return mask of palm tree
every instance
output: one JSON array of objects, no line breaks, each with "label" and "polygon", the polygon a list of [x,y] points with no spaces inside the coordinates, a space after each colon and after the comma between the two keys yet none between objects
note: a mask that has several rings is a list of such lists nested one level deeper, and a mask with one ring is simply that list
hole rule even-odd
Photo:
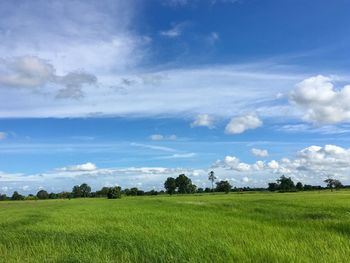
[{"label": "palm tree", "polygon": [[214,171],[211,171],[207,174],[209,175],[208,180],[210,180],[212,184],[212,190],[213,192],[214,182],[217,178],[216,179]]}]

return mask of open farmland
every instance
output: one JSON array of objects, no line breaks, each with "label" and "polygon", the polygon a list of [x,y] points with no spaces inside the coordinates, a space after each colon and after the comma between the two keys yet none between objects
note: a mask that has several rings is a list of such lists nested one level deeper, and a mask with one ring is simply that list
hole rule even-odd
[{"label": "open farmland", "polygon": [[98,199],[87,199],[0,202],[0,262],[7,262],[348,262],[350,255],[350,191],[322,192],[279,193],[209,194],[198,195],[127,197],[118,200]]}]

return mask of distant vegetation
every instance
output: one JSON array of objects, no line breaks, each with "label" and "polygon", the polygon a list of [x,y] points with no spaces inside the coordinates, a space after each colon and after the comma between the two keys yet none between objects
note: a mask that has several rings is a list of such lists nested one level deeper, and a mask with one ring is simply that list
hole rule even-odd
[{"label": "distant vegetation", "polygon": [[[172,195],[177,194],[184,194],[205,193],[222,192],[226,193],[233,192],[256,191],[286,192],[307,191],[329,189],[332,191],[342,188],[350,188],[350,186],[344,186],[339,180],[331,178],[324,180],[326,187],[309,185],[307,184],[304,185],[300,182],[294,183],[292,179],[283,175],[274,182],[268,183],[268,188],[234,187],[226,180],[221,180],[216,183],[217,178],[212,170],[208,175],[208,179],[211,183],[211,188],[198,188],[184,173],[175,178],[169,176],[164,183],[165,190],[158,191],[154,190],[146,191],[141,190],[135,187],[123,189],[119,186],[111,187],[104,187],[100,190],[93,192],[90,186],[85,183],[74,186],[71,192],[49,193],[47,191],[43,190],[38,191],[36,195],[30,194],[27,196],[21,195],[16,190],[10,198],[4,194],[0,194],[0,201],[9,200],[21,200],[54,199],[88,198],[103,197],[110,199],[117,199],[122,197],[122,195],[129,196],[136,196],[166,194]],[[216,186],[214,188],[214,182]]]}]

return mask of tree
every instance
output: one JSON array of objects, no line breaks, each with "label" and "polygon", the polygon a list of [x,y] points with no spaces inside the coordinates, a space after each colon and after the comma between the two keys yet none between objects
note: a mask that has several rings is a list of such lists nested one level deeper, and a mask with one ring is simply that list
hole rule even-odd
[{"label": "tree", "polygon": [[218,192],[222,192],[229,193],[232,188],[232,187],[228,181],[219,181],[221,182],[217,182],[216,185],[216,191]]},{"label": "tree", "polygon": [[216,179],[214,171],[210,171],[208,175],[209,175],[208,180],[210,180],[212,185],[212,192],[214,189],[214,182],[217,178]]},{"label": "tree", "polygon": [[331,178],[327,178],[327,179],[323,181],[327,184],[327,188],[330,188],[331,190],[332,192],[334,188],[337,189],[342,187],[343,186],[341,182],[339,180]]},{"label": "tree", "polygon": [[198,188],[197,191],[197,193],[203,193],[204,191],[204,189],[202,188]]},{"label": "tree", "polygon": [[176,184],[177,189],[178,187],[178,192],[182,194],[186,193],[190,193],[191,189],[192,189],[191,187],[192,183],[191,179],[190,179],[184,174],[180,174],[175,180]]},{"label": "tree", "polygon": [[96,195],[99,196],[106,197],[108,193],[109,189],[109,187],[102,187],[102,189],[96,192]]},{"label": "tree", "polygon": [[283,174],[277,181],[279,184],[279,190],[282,191],[291,191],[295,189],[295,187],[294,183],[290,177],[285,177]]},{"label": "tree", "polygon": [[37,196],[38,199],[48,199],[49,197],[49,196],[48,192],[44,190],[39,190],[41,191],[38,191],[36,196]]},{"label": "tree", "polygon": [[204,191],[204,192],[208,193],[211,192],[211,189],[207,187],[206,187]]},{"label": "tree", "polygon": [[164,188],[165,188],[167,193],[171,195],[175,193],[177,185],[176,187],[176,180],[172,177],[168,177],[165,182],[164,184]]},{"label": "tree", "polygon": [[88,197],[90,195],[91,191],[91,187],[85,183],[81,184],[80,187],[81,197]]},{"label": "tree", "polygon": [[135,196],[137,195],[139,190],[137,189],[139,188],[134,187],[130,189],[129,193],[130,194],[128,195]]},{"label": "tree", "polygon": [[75,198],[81,197],[82,193],[81,195],[81,190],[79,185],[75,185],[72,190],[72,196]]},{"label": "tree", "polygon": [[268,183],[268,190],[273,192],[274,191],[280,190],[279,189],[279,185],[277,183],[273,182],[274,183]]},{"label": "tree", "polygon": [[109,188],[107,195],[108,199],[116,199],[121,198],[121,188],[118,186],[114,187]]},{"label": "tree", "polygon": [[197,189],[197,186],[193,184],[190,184],[188,187],[188,193],[195,193]]},{"label": "tree", "polygon": [[58,198],[58,194],[51,192],[49,195],[49,199],[57,199]]},{"label": "tree", "polygon": [[302,191],[303,189],[303,184],[301,182],[297,182],[296,187],[296,188],[298,191]]},{"label": "tree", "polygon": [[6,195],[7,194],[0,194],[0,201],[4,201],[8,199]]},{"label": "tree", "polygon": [[11,199],[12,200],[23,200],[24,198],[25,197],[21,195],[16,191],[15,191],[12,196]]}]

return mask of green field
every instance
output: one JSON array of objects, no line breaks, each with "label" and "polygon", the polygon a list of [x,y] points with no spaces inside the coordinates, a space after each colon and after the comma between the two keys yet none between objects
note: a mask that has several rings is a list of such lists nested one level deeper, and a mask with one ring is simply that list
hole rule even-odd
[{"label": "green field", "polygon": [[324,191],[301,193],[258,193],[202,195],[126,197],[117,200],[99,199],[86,199],[0,202],[0,262],[7,262],[350,262],[350,192],[346,191],[330,192]]}]

